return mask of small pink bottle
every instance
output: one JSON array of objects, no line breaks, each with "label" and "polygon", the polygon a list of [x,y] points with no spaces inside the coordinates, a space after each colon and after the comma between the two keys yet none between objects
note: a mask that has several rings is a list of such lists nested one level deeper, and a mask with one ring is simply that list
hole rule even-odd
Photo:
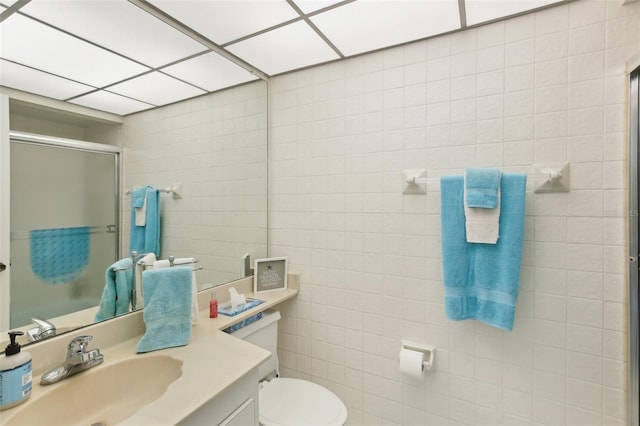
[{"label": "small pink bottle", "polygon": [[218,302],[216,296],[216,292],[212,290],[209,308],[209,317],[212,318],[217,318],[218,314]]}]

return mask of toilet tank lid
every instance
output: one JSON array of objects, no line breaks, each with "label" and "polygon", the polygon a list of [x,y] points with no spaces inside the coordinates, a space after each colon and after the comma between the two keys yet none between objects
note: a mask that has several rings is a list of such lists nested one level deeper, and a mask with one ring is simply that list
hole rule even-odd
[{"label": "toilet tank lid", "polygon": [[343,426],[347,419],[347,409],[343,402],[331,391],[315,383],[304,380],[288,378],[277,378],[265,383],[259,393],[260,409],[260,424],[267,426],[294,426],[305,425],[328,426]]},{"label": "toilet tank lid", "polygon": [[265,310],[261,319],[250,324],[236,331],[231,333],[235,337],[243,339],[261,329],[277,321],[281,318],[279,311],[275,310]]}]

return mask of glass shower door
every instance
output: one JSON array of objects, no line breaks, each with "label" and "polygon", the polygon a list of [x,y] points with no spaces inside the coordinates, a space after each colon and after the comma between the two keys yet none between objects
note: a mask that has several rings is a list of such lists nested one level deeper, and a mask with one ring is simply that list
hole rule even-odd
[{"label": "glass shower door", "polygon": [[30,323],[33,316],[48,319],[98,305],[105,282],[105,269],[118,258],[118,154],[21,141],[11,138],[11,163],[10,219],[11,235],[10,325],[13,329]]}]

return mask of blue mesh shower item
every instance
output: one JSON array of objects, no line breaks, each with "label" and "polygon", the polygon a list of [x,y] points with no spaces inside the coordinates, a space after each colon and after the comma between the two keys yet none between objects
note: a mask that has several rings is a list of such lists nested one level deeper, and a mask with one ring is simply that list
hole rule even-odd
[{"label": "blue mesh shower item", "polygon": [[71,228],[43,229],[30,231],[30,259],[31,269],[38,278],[47,283],[55,285],[71,283],[78,279],[88,266],[90,250],[90,232],[89,227],[75,227]]}]

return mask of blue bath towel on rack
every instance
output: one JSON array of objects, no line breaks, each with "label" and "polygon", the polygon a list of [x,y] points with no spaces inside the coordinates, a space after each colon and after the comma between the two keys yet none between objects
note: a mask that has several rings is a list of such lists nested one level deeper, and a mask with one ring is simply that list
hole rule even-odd
[{"label": "blue bath towel on rack", "polygon": [[136,353],[143,353],[167,348],[188,345],[191,336],[192,272],[191,268],[174,267],[169,268],[150,269],[143,272],[144,311],[142,316],[146,326],[146,332],[136,346]]},{"label": "blue bath towel on rack", "polygon": [[496,244],[467,243],[465,232],[464,197],[464,176],[446,176],[441,178],[441,234],[445,297],[445,309],[448,318],[452,320],[476,319],[495,327],[505,330],[512,330],[514,321],[516,300],[518,295],[523,244],[525,208],[526,174],[502,174],[501,188],[500,238]]},{"label": "blue bath towel on rack", "polygon": [[[136,188],[132,193],[131,198],[131,222],[130,245],[130,251],[136,251],[139,253],[155,253],[156,257],[160,255],[160,212],[159,203],[160,199],[157,189],[150,186]],[[144,205],[146,209],[145,224],[142,226],[136,226],[136,208],[142,208]]]},{"label": "blue bath towel on rack", "polygon": [[48,284],[64,284],[73,282],[80,277],[88,265],[90,250],[90,231],[88,227],[74,227],[72,228],[42,229],[30,231],[30,262],[32,270],[37,277]]},{"label": "blue bath towel on rack", "polygon": [[97,313],[95,317],[96,322],[111,318],[129,312],[133,281],[133,263],[131,258],[125,258],[116,262],[107,268],[105,275],[105,285]]}]

